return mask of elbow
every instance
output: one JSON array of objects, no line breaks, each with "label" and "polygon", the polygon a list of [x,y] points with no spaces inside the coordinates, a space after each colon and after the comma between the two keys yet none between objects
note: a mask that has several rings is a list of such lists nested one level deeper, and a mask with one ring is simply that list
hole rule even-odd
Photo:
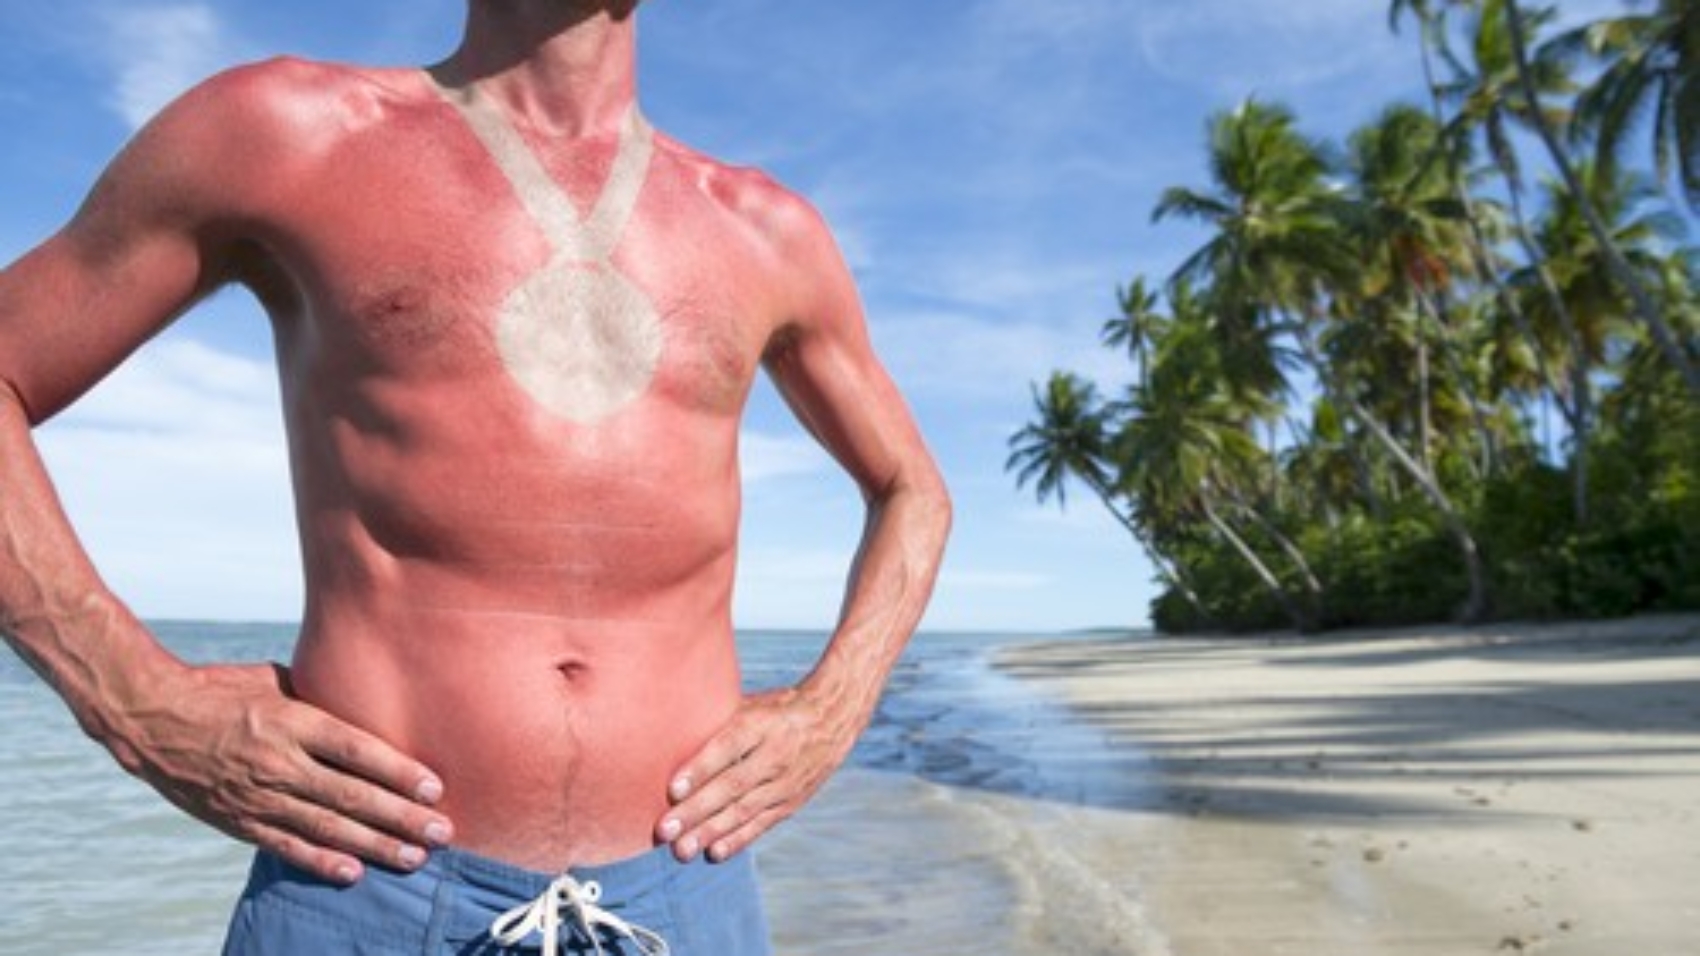
[{"label": "elbow", "polygon": [[949,490],[941,475],[935,467],[931,472],[931,482],[924,496],[941,547],[948,538],[954,523],[954,503]]},{"label": "elbow", "polygon": [[951,531],[954,519],[954,504],[946,482],[934,462],[928,461],[886,484],[870,497],[875,512],[883,512],[894,506],[900,507],[904,523],[916,529],[918,536],[926,540],[933,550],[942,551]]}]

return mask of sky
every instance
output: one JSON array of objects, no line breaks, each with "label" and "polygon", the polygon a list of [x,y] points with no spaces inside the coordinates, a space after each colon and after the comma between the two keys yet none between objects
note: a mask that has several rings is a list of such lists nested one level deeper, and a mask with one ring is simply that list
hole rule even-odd
[{"label": "sky", "polygon": [[[760,167],[813,203],[830,222],[860,286],[876,348],[911,404],[954,493],[957,528],[925,629],[1006,632],[1144,626],[1156,584],[1140,549],[1083,488],[1071,487],[1066,508],[1040,503],[1005,471],[1008,438],[1029,418],[1032,385],[1056,369],[1080,370],[1111,390],[1128,381],[1128,365],[1096,341],[1120,287],[1141,274],[1160,281],[1204,238],[1193,226],[1149,219],[1164,187],[1206,185],[1202,143],[1206,118],[1253,95],[1292,106],[1311,135],[1341,138],[1393,101],[1422,95],[1414,31],[1390,32],[1385,0],[804,0],[648,0],[641,14],[640,96],[649,119],[680,140],[730,163]],[[225,292],[179,322],[36,436],[75,526],[112,588],[146,617],[286,621],[299,617],[301,587],[270,335],[263,312],[240,290]],[[455,46],[465,0],[58,0],[0,6],[0,264],[20,256],[64,223],[113,153],[166,101],[221,68],[274,54],[382,65],[430,64]],[[744,512],[735,619],[744,628],[830,628],[863,519],[857,490],[807,438],[764,382],[753,397],[743,430]],[[1617,0],[1564,0],[1568,19],[1618,11]]]}]

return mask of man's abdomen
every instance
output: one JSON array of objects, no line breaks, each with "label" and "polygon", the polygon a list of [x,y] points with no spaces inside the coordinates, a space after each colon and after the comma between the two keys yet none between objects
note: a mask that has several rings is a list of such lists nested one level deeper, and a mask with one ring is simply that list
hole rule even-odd
[{"label": "man's abdomen", "polygon": [[597,428],[580,428],[542,413],[496,368],[461,369],[444,379],[401,373],[333,376],[332,352],[319,351],[301,367],[323,373],[285,381],[307,593],[305,624],[295,663],[295,684],[304,698],[381,736],[441,774],[458,844],[474,852],[542,871],[605,862],[647,849],[667,803],[668,778],[736,709],[740,690],[730,611],[739,515],[737,415],[685,407],[658,388]]},{"label": "man's abdomen", "polygon": [[650,595],[643,616],[591,618],[495,608],[492,595],[474,603],[459,593],[464,610],[443,606],[441,590],[402,588],[356,597],[319,594],[295,655],[294,683],[303,699],[375,733],[431,767],[446,783],[442,809],[454,823],[458,847],[532,869],[557,872],[567,866],[607,863],[651,848],[655,826],[665,810],[670,776],[732,715],[741,696],[736,651],[724,601],[730,586],[716,574],[685,585],[679,595]]}]

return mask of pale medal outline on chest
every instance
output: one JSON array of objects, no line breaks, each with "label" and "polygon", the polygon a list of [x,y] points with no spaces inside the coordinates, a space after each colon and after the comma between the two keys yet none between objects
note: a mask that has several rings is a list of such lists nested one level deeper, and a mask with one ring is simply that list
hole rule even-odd
[{"label": "pale medal outline on chest", "polygon": [[623,127],[618,152],[607,180],[587,217],[583,217],[508,120],[470,86],[460,91],[438,87],[440,95],[457,110],[510,184],[518,200],[552,247],[550,260],[505,297],[496,325],[496,346],[504,369],[533,401],[552,414],[581,425],[595,425],[636,401],[648,389],[660,363],[663,341],[662,322],[651,299],[613,265],[612,259],[645,184],[653,150],[653,132],[634,106]]}]

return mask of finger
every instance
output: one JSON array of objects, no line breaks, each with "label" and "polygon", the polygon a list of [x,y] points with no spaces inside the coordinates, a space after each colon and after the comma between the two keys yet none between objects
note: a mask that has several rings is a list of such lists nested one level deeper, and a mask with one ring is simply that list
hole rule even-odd
[{"label": "finger", "polygon": [[416,870],[427,862],[428,846],[368,824],[357,817],[310,799],[286,797],[260,817],[263,826],[290,836],[296,843],[289,846],[293,852],[353,857],[385,867],[402,871]]},{"label": "finger", "polygon": [[730,763],[712,777],[699,784],[666,815],[659,831],[662,841],[670,841],[698,827],[704,822],[725,811],[728,806],[757,787],[769,782],[775,774],[776,768],[767,768],[758,751],[754,751],[745,759]]},{"label": "finger", "polygon": [[747,820],[733,831],[708,843],[705,855],[712,863],[724,863],[754,844],[758,839],[790,815],[781,805],[769,807]]},{"label": "finger", "polygon": [[321,762],[368,780],[424,806],[434,805],[442,796],[443,786],[439,777],[422,763],[404,754],[377,737],[321,712],[314,712],[316,716],[303,743],[308,753]]},{"label": "finger", "polygon": [[749,782],[718,792],[706,793],[714,800],[713,809],[703,814],[695,824],[683,826],[674,846],[675,856],[687,860],[695,857],[699,852],[710,851],[723,840],[739,831],[751,821],[771,812],[783,802],[786,791],[777,780],[752,778]]},{"label": "finger", "polygon": [[288,789],[292,794],[334,814],[365,825],[354,842],[341,845],[375,862],[411,870],[423,862],[423,848],[445,845],[453,839],[452,822],[429,807],[441,796],[442,786],[432,771],[374,736],[323,714],[319,716],[303,744],[306,763]]},{"label": "finger", "polygon": [[316,845],[285,829],[265,824],[253,824],[247,828],[246,838],[260,848],[277,856],[293,867],[304,871],[326,882],[342,885],[352,885],[364,877],[364,866],[358,857]]},{"label": "finger", "polygon": [[410,870],[423,863],[423,849],[447,844],[453,839],[452,825],[446,817],[363,779],[315,762],[304,770],[304,775],[292,789],[293,794],[312,806],[360,826],[360,830],[349,830],[360,842],[340,844],[378,863]]},{"label": "finger", "polygon": [[686,765],[674,778],[669,787],[669,795],[675,804],[682,803],[728,771],[743,762],[760,745],[761,735],[746,719],[739,719],[731,726],[713,738]]}]

